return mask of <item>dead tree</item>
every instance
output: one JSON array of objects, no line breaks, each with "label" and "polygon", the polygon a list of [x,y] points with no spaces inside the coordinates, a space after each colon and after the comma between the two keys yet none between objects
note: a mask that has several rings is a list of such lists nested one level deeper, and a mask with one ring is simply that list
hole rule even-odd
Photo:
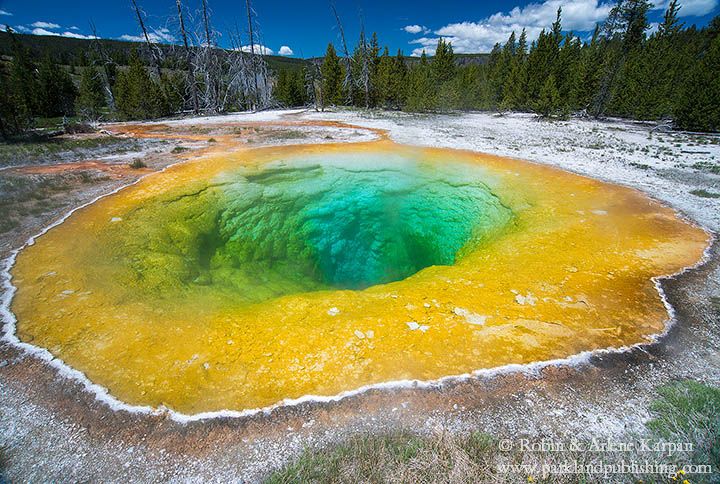
[{"label": "dead tree", "polygon": [[202,88],[199,102],[204,112],[217,113],[224,110],[222,91],[222,60],[215,46],[213,29],[212,29],[207,1],[202,0],[201,20],[196,35],[198,47],[193,58],[193,68],[196,78],[201,79]]},{"label": "dead tree", "polygon": [[359,46],[361,59],[360,79],[358,81],[360,86],[363,90],[364,94],[364,98],[365,108],[368,109],[370,105],[370,74],[367,41],[364,28],[364,23],[361,19],[361,30]]},{"label": "dead tree", "polygon": [[205,33],[206,42],[208,47],[212,47],[212,40],[210,27],[209,14],[207,3],[207,0],[203,0],[202,3],[203,22]]},{"label": "dead tree", "polygon": [[259,91],[258,81],[256,69],[255,47],[252,16],[253,12],[251,5],[250,0],[246,0],[246,5],[248,24],[249,44],[251,57],[250,58],[250,64],[251,68],[250,73],[251,74],[254,86],[254,91],[255,95],[252,101],[252,110],[256,110],[258,102],[257,95]]},{"label": "dead tree", "polygon": [[100,70],[101,79],[104,87],[106,101],[108,106],[111,110],[115,110],[115,101],[112,89],[114,82],[114,73],[117,67],[117,65],[112,57],[108,53],[98,35],[95,24],[91,20],[90,25],[93,38],[92,47],[97,54],[101,69]]},{"label": "dead tree", "polygon": [[352,91],[354,84],[351,64],[351,60],[342,24],[340,18],[333,1],[331,1],[330,4],[331,9],[335,17],[342,43],[343,49],[345,69],[345,76],[343,82],[343,86],[347,94],[347,100],[349,104],[352,104]]},{"label": "dead tree", "polygon": [[158,79],[161,77],[161,64],[160,60],[159,55],[156,51],[151,40],[144,22],[142,14],[140,9],[137,4],[136,0],[131,0],[138,20],[139,25],[142,31],[147,45],[150,51],[151,58],[153,59],[153,63],[155,68]]},{"label": "dead tree", "polygon": [[226,91],[226,98],[229,103],[231,99],[235,99],[238,105],[246,109],[251,109],[254,89],[254,83],[252,79],[251,57],[243,49],[242,35],[238,26],[236,24],[234,34],[231,34],[231,42],[232,50],[228,53]]},{"label": "dead tree", "polygon": [[322,76],[319,63],[312,61],[311,65],[307,68],[305,75],[305,85],[307,94],[309,98],[313,102],[315,110],[324,112],[324,98]]},{"label": "dead tree", "polygon": [[264,58],[265,53],[262,45],[257,53],[255,47],[260,38],[258,31],[259,30],[255,24],[255,12],[251,4],[251,0],[246,0],[250,57],[249,60],[249,73],[253,89],[253,93],[250,99],[251,109],[255,110],[259,109],[263,109],[269,106],[271,102],[271,95],[272,87],[268,79],[267,64]]},{"label": "dead tree", "polygon": [[187,80],[192,102],[193,111],[196,115],[199,109],[197,92],[197,88],[193,66],[191,59],[192,54],[189,45],[182,7],[181,0],[176,0],[176,4],[177,8],[180,27],[184,46],[185,59],[187,71]]}]

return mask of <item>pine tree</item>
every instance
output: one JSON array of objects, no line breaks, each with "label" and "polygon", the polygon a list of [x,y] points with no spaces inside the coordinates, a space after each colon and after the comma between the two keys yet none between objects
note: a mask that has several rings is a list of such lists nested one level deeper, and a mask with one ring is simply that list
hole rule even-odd
[{"label": "pine tree", "polygon": [[584,67],[582,63],[582,42],[571,32],[566,35],[559,52],[555,73],[559,93],[564,105],[564,109],[568,110],[576,110],[582,108],[579,100],[580,94],[578,86],[584,79]]},{"label": "pine tree", "polygon": [[527,64],[527,92],[528,102],[532,104],[536,102],[540,95],[540,92],[551,74],[554,78],[557,74],[559,64],[558,60],[560,48],[561,36],[561,9],[558,9],[556,19],[550,31],[541,31],[537,41],[529,54]]},{"label": "pine tree", "polygon": [[11,81],[10,75],[6,73],[4,68],[0,65],[0,137],[6,140],[29,129],[32,123],[32,118],[30,108],[25,104],[25,100],[22,94],[16,90]]},{"label": "pine tree", "polygon": [[408,74],[408,71],[402,51],[399,49],[396,56],[393,60],[389,86],[390,91],[388,97],[388,104],[394,109],[399,109],[405,104],[406,96],[406,86]]},{"label": "pine tree", "polygon": [[369,70],[369,98],[368,103],[370,107],[377,106],[381,99],[384,95],[378,91],[376,86],[381,59],[381,51],[378,38],[376,32],[373,32],[368,50]]},{"label": "pine tree", "polygon": [[151,78],[146,68],[138,56],[136,51],[132,51],[130,56],[128,69],[119,73],[115,86],[115,93],[116,107],[120,116],[126,119],[141,119],[159,117],[167,113],[162,90],[158,83]]},{"label": "pine tree", "polygon": [[98,71],[93,67],[85,67],[82,72],[81,77],[78,97],[76,103],[79,113],[85,118],[91,120],[96,120],[99,116],[102,109],[106,104],[102,79]]},{"label": "pine tree", "polygon": [[[176,71],[169,74],[163,74],[159,81],[159,87],[162,94],[161,102],[159,104],[159,116],[165,116],[182,112],[186,108],[184,94],[187,90],[188,79],[186,75]],[[192,109],[190,102],[187,108]]]},{"label": "pine tree", "polygon": [[291,78],[291,85],[290,94],[292,101],[292,106],[304,106],[307,102],[306,91],[304,87],[304,73],[300,70],[295,70]]},{"label": "pine tree", "polygon": [[321,69],[323,84],[323,92],[326,104],[335,105],[339,105],[343,104],[345,98],[342,85],[344,76],[342,67],[334,47],[331,42],[327,48],[326,54]]},{"label": "pine tree", "polygon": [[550,117],[558,115],[560,111],[561,103],[559,93],[556,84],[554,75],[548,76],[541,89],[538,98],[534,104],[534,111],[544,117]]},{"label": "pine tree", "polygon": [[455,109],[466,110],[471,110],[480,109],[484,107],[485,98],[483,100],[484,92],[483,84],[487,84],[481,74],[480,67],[476,65],[468,65],[457,69],[455,78],[452,82],[453,85],[454,103],[451,107]]},{"label": "pine tree", "polygon": [[516,59],[512,59],[508,76],[504,84],[503,91],[503,97],[498,108],[502,111],[520,109],[524,108],[525,100],[525,94],[524,69],[520,62]]},{"label": "pine tree", "polygon": [[408,84],[404,109],[408,111],[424,112],[435,109],[437,104],[436,81],[435,74],[427,60],[426,54],[423,50],[420,61],[417,65],[413,66],[408,75]]},{"label": "pine tree", "polygon": [[283,69],[279,71],[277,81],[274,89],[273,90],[274,97],[284,106],[287,107],[292,106],[291,102],[290,89],[289,71]]},{"label": "pine tree", "polygon": [[452,79],[455,73],[455,64],[452,44],[447,42],[442,38],[440,38],[437,45],[435,55],[432,62],[432,70],[437,83],[440,84],[444,83]]},{"label": "pine tree", "polygon": [[525,108],[526,102],[527,80],[527,51],[526,32],[524,28],[521,33],[519,41],[515,43],[515,36],[514,31],[503,49],[502,55],[507,73],[502,83],[502,97],[499,106],[499,110],[512,110]]},{"label": "pine tree", "polygon": [[298,70],[292,71],[284,69],[279,71],[277,83],[273,92],[275,97],[283,106],[288,107],[299,106],[304,105],[306,100],[304,84],[304,74],[302,70]]},{"label": "pine tree", "polygon": [[671,0],[671,1],[663,17],[663,21],[658,28],[658,37],[671,37],[676,35],[683,29],[683,24],[678,19],[678,14],[680,7],[678,0]]},{"label": "pine tree", "polygon": [[8,82],[18,102],[22,104],[31,114],[39,114],[39,104],[38,97],[39,87],[35,74],[36,68],[31,59],[29,50],[20,44],[13,34],[13,59],[11,63]]},{"label": "pine tree", "polygon": [[498,108],[503,99],[503,92],[507,73],[509,68],[507,64],[508,60],[504,53],[504,47],[497,42],[491,51],[486,69],[488,82],[489,100],[489,108]]},{"label": "pine tree", "polygon": [[69,74],[62,68],[52,61],[50,57],[46,56],[39,65],[38,74],[38,113],[46,117],[69,116],[74,115],[74,105],[77,91]]},{"label": "pine tree", "polygon": [[375,76],[373,84],[377,106],[384,108],[391,106],[392,98],[392,81],[394,61],[389,55],[388,48],[385,47],[381,56]]},{"label": "pine tree", "polygon": [[706,52],[702,52],[698,60],[687,74],[675,112],[675,120],[679,128],[688,130],[705,131],[720,131],[720,77],[718,73],[720,69],[720,35],[716,34],[711,39]]}]

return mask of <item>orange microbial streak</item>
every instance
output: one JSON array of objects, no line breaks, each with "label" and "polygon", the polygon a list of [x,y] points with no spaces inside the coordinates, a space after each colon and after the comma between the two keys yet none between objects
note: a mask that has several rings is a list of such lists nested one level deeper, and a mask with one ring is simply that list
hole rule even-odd
[{"label": "orange microbial streak", "polygon": [[[675,212],[637,191],[524,161],[461,151],[403,147],[385,140],[360,144],[277,147],[225,152],[227,143],[205,157],[175,166],[82,209],[21,252],[11,273],[18,290],[11,309],[17,314],[19,339],[45,348],[126,403],[167,407],[184,413],[261,407],[305,395],[333,395],[369,384],[406,379],[429,380],[476,370],[566,357],[584,351],[644,342],[664,329],[668,314],[651,278],[674,273],[699,261],[710,238],[706,232],[680,219]],[[345,287],[322,271],[319,248],[293,251],[267,241],[268,235],[302,245],[314,235],[300,203],[283,204],[292,216],[274,210],[229,236],[226,229],[259,204],[284,199],[285,180],[267,182],[266,166],[293,166],[295,160],[312,160],[313,167],[348,154],[382,160],[422,160],[424,174],[460,167],[476,175],[499,202],[492,210],[498,227],[459,250],[453,264],[433,266],[432,258],[422,259],[427,266],[399,280]],[[343,166],[321,190],[337,204],[337,189],[356,197],[359,184],[342,185]],[[438,192],[437,204],[448,198],[430,182],[416,186],[412,203]],[[448,235],[462,222],[424,208],[411,213],[445,220]],[[425,234],[429,244],[444,244],[447,238],[433,225]],[[345,244],[326,260],[353,264]],[[259,186],[263,194],[256,205],[240,206]],[[246,245],[273,246],[270,257]],[[443,181],[444,189],[453,194],[461,183]],[[389,242],[408,263],[418,260]],[[382,203],[411,195],[400,189]],[[243,169],[248,171],[239,185],[231,174]],[[265,222],[272,231],[247,235]],[[311,184],[315,176],[304,171],[302,183]],[[381,173],[373,182],[382,187],[386,180]],[[299,259],[310,261],[297,270],[293,264]],[[456,202],[469,203],[463,191]],[[234,220],[223,207],[233,207]]]}]

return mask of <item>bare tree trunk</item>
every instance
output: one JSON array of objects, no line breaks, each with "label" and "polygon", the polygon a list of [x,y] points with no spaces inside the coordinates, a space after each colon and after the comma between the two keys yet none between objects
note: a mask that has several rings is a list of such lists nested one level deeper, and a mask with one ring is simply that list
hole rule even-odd
[{"label": "bare tree trunk", "polygon": [[360,44],[360,52],[362,61],[360,82],[363,88],[364,94],[365,108],[369,110],[370,102],[370,78],[368,56],[367,42],[364,29],[364,22],[362,22]]},{"label": "bare tree trunk", "polygon": [[251,74],[253,78],[254,88],[253,110],[257,109],[258,98],[259,93],[258,80],[256,65],[253,28],[252,21],[252,10],[250,0],[246,0],[246,5],[248,21],[248,27],[251,58]]},{"label": "bare tree trunk", "polygon": [[222,61],[217,51],[216,53],[207,0],[202,0],[202,27],[204,42],[201,42],[202,46],[201,54],[198,59],[196,69],[200,71],[204,79],[204,84],[205,90],[203,98],[205,109],[209,111],[217,113],[223,111],[225,107],[226,97],[221,91],[223,90],[223,68]]},{"label": "bare tree trunk", "polygon": [[345,69],[345,76],[343,84],[347,94],[347,100],[349,104],[352,104],[352,88],[354,84],[352,72],[350,55],[348,49],[343,27],[340,18],[333,1],[331,1],[330,6],[335,17],[341,38],[343,49]]},{"label": "bare tree trunk", "polygon": [[212,42],[211,38],[209,18],[207,4],[207,0],[202,0],[203,16],[203,24],[204,24],[207,47],[212,47],[211,41]]},{"label": "bare tree trunk", "polygon": [[137,16],[138,21],[154,62],[155,67],[158,78],[162,77],[161,76],[161,72],[160,63],[152,44],[144,22],[142,16],[141,12],[137,4],[136,0],[131,0],[132,3]]},{"label": "bare tree trunk", "polygon": [[176,0],[177,7],[180,26],[185,50],[185,54],[187,66],[187,77],[191,94],[193,109],[193,113],[197,114],[199,110],[197,92],[194,72],[191,61],[191,55],[182,10],[181,0]]},{"label": "bare tree trunk", "polygon": [[105,91],[106,99],[108,106],[111,110],[115,110],[115,102],[114,95],[112,91],[112,83],[110,77],[109,69],[116,64],[114,61],[104,48],[97,33],[96,25],[90,21],[90,27],[94,38],[92,44],[102,61],[101,75]]},{"label": "bare tree trunk", "polygon": [[618,73],[621,69],[625,61],[624,56],[620,55],[617,59],[611,59],[608,61],[609,65],[604,75],[599,89],[594,98],[592,108],[592,114],[595,119],[599,119],[604,116],[608,105],[612,99],[612,88]]}]

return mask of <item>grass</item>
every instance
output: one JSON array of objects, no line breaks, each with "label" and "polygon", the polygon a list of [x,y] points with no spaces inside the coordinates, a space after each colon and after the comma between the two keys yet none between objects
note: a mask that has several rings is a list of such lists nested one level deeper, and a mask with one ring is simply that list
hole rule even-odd
[{"label": "grass", "polygon": [[[587,450],[571,449],[569,441],[562,442],[566,448],[559,452],[552,449],[524,451],[517,445],[521,437],[513,436],[514,448],[503,452],[498,438],[478,431],[464,436],[440,432],[426,437],[404,432],[382,435],[359,435],[322,450],[306,450],[293,462],[269,475],[265,482],[269,484],[302,483],[407,482],[420,483],[443,482],[464,483],[571,482],[575,483],[628,482],[716,482],[720,463],[720,389],[689,381],[677,381],[658,388],[658,397],[650,406],[652,418],[647,424],[647,432],[641,435],[631,435],[611,440],[619,442],[634,442],[639,449],[639,442],[658,443],[692,443],[692,450],[671,453],[640,450],[611,452],[592,448],[589,441],[579,444]],[[624,462],[652,463],[656,465],[712,465],[716,473],[660,475],[615,475],[605,476],[601,473],[543,474],[542,469],[576,462],[578,466],[617,465]],[[543,442],[543,436],[530,436],[531,442]]]},{"label": "grass", "polygon": [[660,396],[650,407],[653,418],[647,424],[648,428],[655,434],[669,442],[689,442],[693,444],[693,449],[689,459],[694,463],[711,465],[720,473],[720,388],[716,388],[692,381],[677,381],[659,388],[658,392]]},{"label": "grass", "polygon": [[55,159],[64,154],[78,154],[84,151],[112,148],[114,152],[119,153],[139,149],[137,142],[110,136],[75,139],[71,138],[53,137],[34,137],[23,140],[6,143],[0,143],[0,165],[6,164],[17,161],[30,162],[36,160]]},{"label": "grass", "polygon": [[486,434],[478,432],[462,438],[452,438],[446,434],[429,438],[406,433],[398,433],[379,436],[364,435],[355,437],[327,452],[306,452],[294,463],[273,474],[265,481],[269,484],[312,482],[316,483],[363,482],[441,482],[451,475],[464,474],[470,483],[472,477],[489,471],[488,457],[497,446],[495,439]]},{"label": "grass", "polygon": [[7,447],[0,445],[0,484],[4,484],[9,481],[6,480],[5,473],[8,464],[7,451]]},{"label": "grass", "polygon": [[695,189],[697,190],[692,190],[691,189],[690,194],[700,197],[705,198],[720,198],[720,193],[711,192],[704,189]]},{"label": "grass", "polygon": [[272,138],[280,140],[284,140],[301,139],[307,138],[307,134],[301,131],[295,130],[279,130],[279,131],[272,133]]},{"label": "grass", "polygon": [[720,316],[720,297],[711,297],[711,306],[716,314]]},{"label": "grass", "polygon": [[318,453],[306,452],[293,464],[270,477],[267,482],[271,484],[277,484],[291,482],[327,482],[348,473],[348,465],[352,460],[353,474],[358,480],[371,480],[376,481],[382,477],[382,468],[389,464],[404,464],[414,457],[425,444],[422,439],[408,434],[397,434],[378,437],[363,436],[354,438],[345,444],[337,447],[326,453]]},{"label": "grass", "polygon": [[700,161],[702,162],[697,162],[692,165],[692,169],[693,168],[700,171],[707,172],[714,174],[720,174],[720,164],[707,161]]},{"label": "grass", "polygon": [[0,234],[8,232],[18,227],[20,218],[30,215],[37,216],[62,206],[65,193],[74,189],[78,184],[97,183],[108,179],[107,175],[89,170],[84,170],[60,175],[47,174],[27,176],[4,173],[0,178]]}]

